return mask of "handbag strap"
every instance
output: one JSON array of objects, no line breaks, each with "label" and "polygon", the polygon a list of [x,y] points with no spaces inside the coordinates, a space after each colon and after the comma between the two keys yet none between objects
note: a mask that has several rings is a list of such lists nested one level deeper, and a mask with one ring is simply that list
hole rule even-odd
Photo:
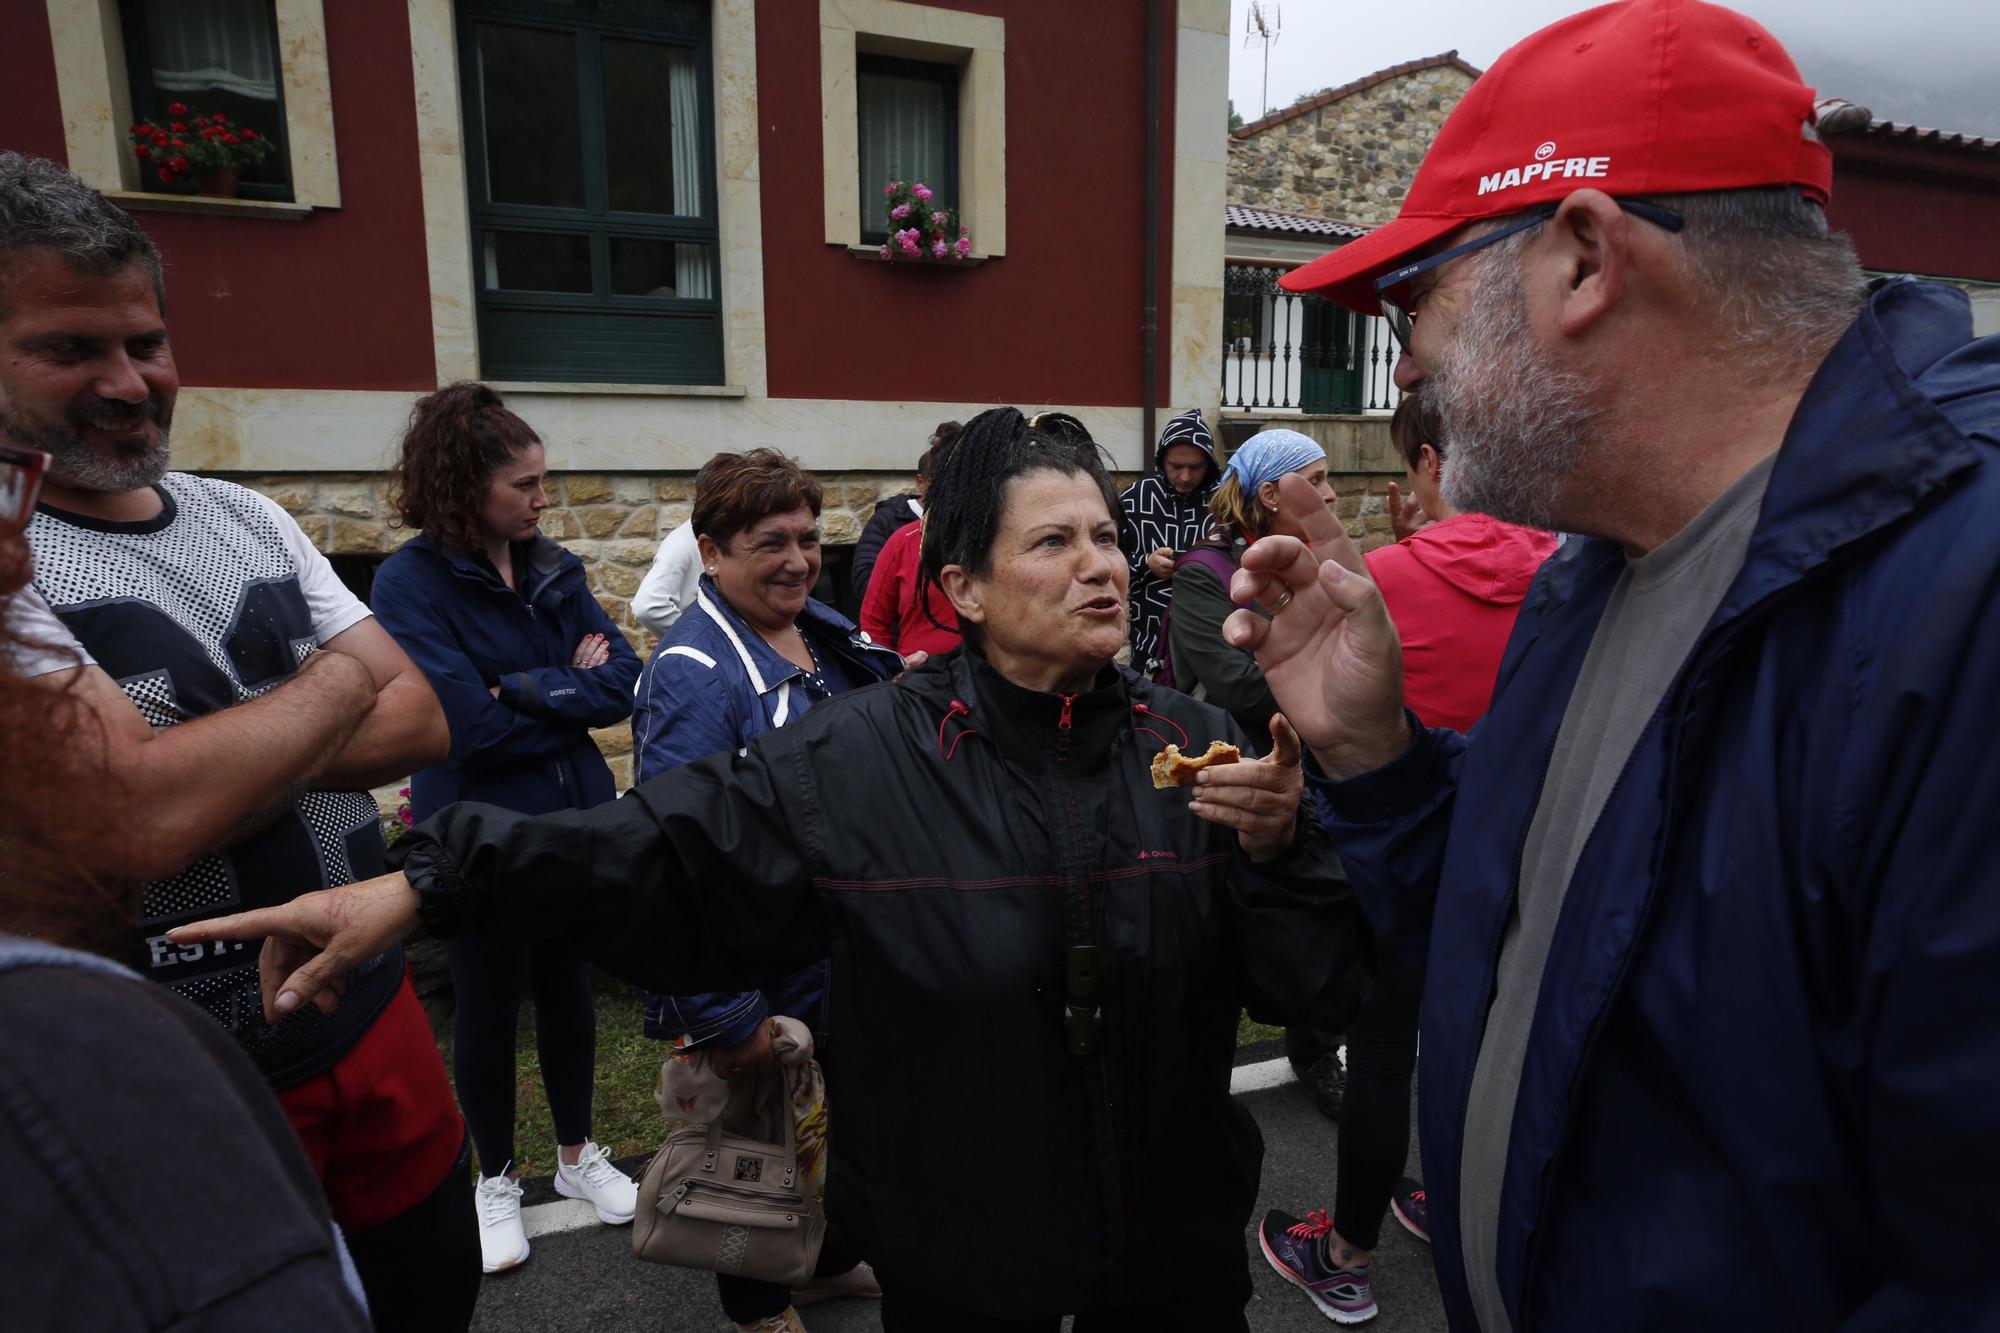
[{"label": "handbag strap", "polygon": [[[781,1102],[777,1121],[783,1148],[782,1187],[789,1189],[795,1186],[798,1175],[796,1126],[793,1122],[792,1109],[797,1081],[803,1074],[804,1066],[792,1066],[779,1063],[782,1080],[776,1084]],[[714,1174],[718,1166],[722,1131],[722,1115],[708,1122],[704,1154],[700,1169],[705,1173]],[[764,1086],[766,1081],[759,1079],[759,1087]]]}]

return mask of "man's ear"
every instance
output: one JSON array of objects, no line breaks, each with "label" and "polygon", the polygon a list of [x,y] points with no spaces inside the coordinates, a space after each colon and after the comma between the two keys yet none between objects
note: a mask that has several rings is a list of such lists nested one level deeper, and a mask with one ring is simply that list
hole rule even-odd
[{"label": "man's ear", "polygon": [[938,582],[953,606],[960,621],[983,626],[987,622],[980,585],[961,565],[946,565],[940,572]]},{"label": "man's ear", "polygon": [[1591,188],[1568,195],[1547,225],[1546,245],[1530,248],[1537,277],[1545,280],[1542,290],[1554,295],[1556,326],[1559,337],[1583,337],[1619,304],[1632,278],[1633,221],[1608,194]]}]

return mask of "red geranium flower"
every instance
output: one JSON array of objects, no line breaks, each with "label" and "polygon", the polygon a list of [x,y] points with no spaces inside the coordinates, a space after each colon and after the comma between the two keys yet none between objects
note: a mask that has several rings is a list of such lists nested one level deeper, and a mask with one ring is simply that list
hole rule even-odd
[{"label": "red geranium flower", "polygon": [[238,145],[242,141],[236,133],[226,132],[221,136],[224,143],[231,145]]},{"label": "red geranium flower", "polygon": [[170,125],[171,131],[176,134],[184,134],[187,130],[186,124],[177,120]]},{"label": "red geranium flower", "polygon": [[259,137],[256,130],[246,127],[241,130],[241,137],[245,140],[255,140]]},{"label": "red geranium flower", "polygon": [[168,141],[169,137],[166,130],[155,127],[151,133],[151,137],[156,145],[164,146]]},{"label": "red geranium flower", "polygon": [[190,168],[188,160],[185,156],[176,155],[168,160],[168,167],[175,172],[187,172]]},{"label": "red geranium flower", "polygon": [[188,114],[188,108],[185,104],[178,102],[174,102],[168,108],[169,114],[175,116],[184,116]]},{"label": "red geranium flower", "polygon": [[135,147],[135,154],[139,159],[144,160],[150,158],[151,154],[151,148],[145,144],[140,144]]},{"label": "red geranium flower", "polygon": [[176,173],[169,167],[162,166],[159,171],[159,178],[164,183],[172,183],[176,178]]}]

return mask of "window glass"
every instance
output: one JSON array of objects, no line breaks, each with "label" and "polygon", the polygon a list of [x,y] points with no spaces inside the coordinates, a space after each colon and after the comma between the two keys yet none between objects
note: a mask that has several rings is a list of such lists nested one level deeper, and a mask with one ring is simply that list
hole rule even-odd
[{"label": "window glass", "polygon": [[614,294],[708,299],[714,295],[711,266],[713,246],[651,238],[614,237],[611,241],[612,289]]},{"label": "window glass", "polygon": [[586,235],[488,230],[483,233],[483,285],[489,290],[589,293],[593,290],[589,240]]},{"label": "window glass", "polygon": [[483,118],[489,202],[581,208],[585,200],[575,34],[480,23],[475,34],[477,68],[473,76]]},{"label": "window glass", "polygon": [[940,194],[941,201],[956,207],[956,128],[957,70],[951,66],[864,56],[857,59],[857,81],[861,220],[865,236],[885,236],[884,189],[892,180],[923,181]]},{"label": "window glass", "polygon": [[[129,74],[133,84],[135,119],[150,119],[166,127],[175,119],[168,108],[183,103],[191,115],[225,114],[235,126],[250,128],[282,148],[286,143],[274,0],[125,0]],[[288,155],[280,150],[240,169],[241,184],[274,187],[289,199],[290,176]],[[149,165],[146,169],[148,189],[161,188]]]},{"label": "window glass", "polygon": [[608,160],[618,167],[609,173],[610,205],[613,210],[692,216],[703,214],[700,92],[694,54],[685,48],[607,37],[602,44],[604,122]]}]

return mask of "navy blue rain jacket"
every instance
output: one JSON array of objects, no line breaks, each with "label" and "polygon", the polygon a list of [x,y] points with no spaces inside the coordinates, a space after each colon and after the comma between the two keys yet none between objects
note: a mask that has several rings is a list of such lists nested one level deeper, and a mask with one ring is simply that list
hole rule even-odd
[{"label": "navy blue rain jacket", "polygon": [[[451,553],[419,535],[387,559],[376,572],[370,600],[376,617],[423,672],[443,706],[452,738],[449,758],[413,776],[410,805],[417,821],[460,799],[480,800],[529,815],[594,806],[617,795],[611,772],[588,731],[629,718],[640,664],[636,653],[590,592],[580,559],[546,537],[536,537],[528,553],[528,579],[521,592],[508,588],[485,559]],[[606,635],[610,656],[604,664],[590,669],[570,666],[577,644],[590,632]]]},{"label": "navy blue rain jacket", "polygon": [[[1581,854],[1553,942],[1524,1065],[1501,1201],[1497,1274],[1515,1329],[2000,1329],[2000,1217],[1991,1188],[2000,1178],[2000,540],[2000,337],[1972,341],[1967,300],[1957,290],[1903,280],[1883,285],[1818,371],[1784,439],[1743,568],[1640,741]],[[1323,790],[1340,855],[1380,923],[1429,940],[1420,1123],[1438,1275],[1454,1329],[1473,1329],[1458,1227],[1463,1117],[1525,838],[1566,702],[1624,558],[1611,541],[1571,541],[1540,573],[1513,631],[1490,714],[1470,738],[1429,730],[1393,765]]]},{"label": "navy blue rain jacket", "polygon": [[[633,723],[636,778],[640,783],[712,753],[741,750],[757,737],[805,714],[813,704],[802,684],[806,673],[769,645],[730,605],[707,575],[702,576],[694,605],[687,608],[648,661],[639,684]],[[823,1037],[821,1014],[826,986],[826,963],[820,962],[749,991],[684,995],[646,994],[645,1027],[648,1036],[730,1047],[746,1041],[773,1012],[801,1019]],[[869,640],[854,624],[823,603],[808,599],[800,624],[823,657],[831,653],[854,687],[892,678],[903,668],[900,655]]]}]

